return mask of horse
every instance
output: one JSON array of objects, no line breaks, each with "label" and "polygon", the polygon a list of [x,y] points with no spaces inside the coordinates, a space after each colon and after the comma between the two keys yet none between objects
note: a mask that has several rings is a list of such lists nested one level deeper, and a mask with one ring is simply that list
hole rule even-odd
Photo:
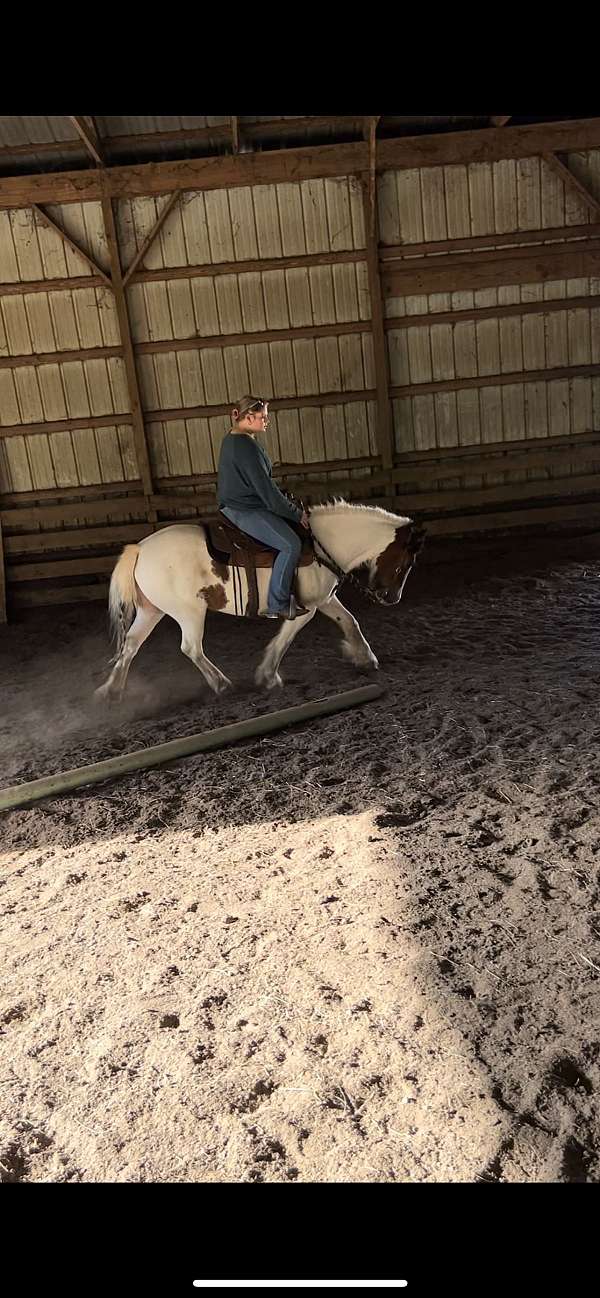
[{"label": "horse", "polygon": [[[109,591],[109,618],[117,644],[109,678],[95,692],[99,700],[121,699],[134,656],[166,613],[181,627],[181,652],[192,660],[216,695],[228,688],[232,683],[204,653],[203,638],[207,610],[237,615],[249,596],[245,569],[214,560],[209,549],[204,524],[173,524],[154,532],[136,544],[125,545],[113,571]],[[342,653],[361,669],[378,669],[378,662],[356,620],[335,595],[342,574],[357,583],[356,570],[365,570],[364,590],[374,601],[385,606],[397,605],[424,541],[424,529],[412,520],[376,507],[339,500],[311,507],[310,522],[315,559],[297,570],[297,596],[308,611],[292,621],[284,621],[264,653],[255,673],[255,683],[270,690],[283,685],[279,668],[287,648],[318,611],[334,621],[343,632]],[[256,568],[260,614],[266,612],[270,568]]]}]

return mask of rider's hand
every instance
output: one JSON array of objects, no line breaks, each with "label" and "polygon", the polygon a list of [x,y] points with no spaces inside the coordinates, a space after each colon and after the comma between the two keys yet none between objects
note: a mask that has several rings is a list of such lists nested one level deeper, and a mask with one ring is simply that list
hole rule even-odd
[{"label": "rider's hand", "polygon": [[310,525],[309,524],[309,520],[306,511],[303,511],[302,516],[301,514],[300,522],[303,527],[308,530]]}]

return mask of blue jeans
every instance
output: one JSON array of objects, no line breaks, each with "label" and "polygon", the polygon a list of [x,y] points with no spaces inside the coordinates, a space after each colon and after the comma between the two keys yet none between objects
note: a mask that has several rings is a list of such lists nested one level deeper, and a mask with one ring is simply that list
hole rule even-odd
[{"label": "blue jeans", "polygon": [[295,571],[300,557],[302,545],[300,538],[285,520],[265,509],[240,510],[224,507],[221,512],[243,531],[278,552],[274,561],[268,596],[268,608],[270,612],[283,612],[288,610]]}]

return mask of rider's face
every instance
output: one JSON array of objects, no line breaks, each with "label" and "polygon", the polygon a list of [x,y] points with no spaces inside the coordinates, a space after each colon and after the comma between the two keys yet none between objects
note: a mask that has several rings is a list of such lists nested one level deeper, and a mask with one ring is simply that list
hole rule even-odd
[{"label": "rider's face", "polygon": [[249,431],[251,431],[255,434],[265,431],[268,425],[268,404],[265,404],[264,406],[254,411],[249,412],[246,417],[246,421],[249,427]]}]

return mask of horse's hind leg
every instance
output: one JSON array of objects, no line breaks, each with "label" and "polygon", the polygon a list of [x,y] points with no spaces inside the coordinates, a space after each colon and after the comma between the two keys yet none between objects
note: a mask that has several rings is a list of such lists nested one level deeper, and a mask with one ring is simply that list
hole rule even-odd
[{"label": "horse's hind leg", "polygon": [[95,691],[95,696],[100,699],[120,698],[124,691],[131,663],[142,645],[165,614],[145,600],[142,605],[138,606],[134,620],[126,636],[122,649],[106,682]]},{"label": "horse's hind leg", "polygon": [[361,632],[358,622],[335,595],[319,606],[319,611],[332,620],[339,626],[343,634],[342,653],[356,665],[366,668],[377,668],[379,664],[377,659]]},{"label": "horse's hind leg", "polygon": [[206,614],[206,606],[200,606],[175,612],[170,610],[180,625],[182,633],[181,650],[194,664],[202,674],[213,692],[218,694],[231,686],[231,682],[206,656],[203,649],[203,637]]},{"label": "horse's hind leg", "polygon": [[316,610],[313,608],[308,614],[290,621],[284,621],[281,629],[269,644],[257,669],[255,676],[256,684],[272,689],[283,684],[278,669],[284,655],[298,632],[310,622]]}]

